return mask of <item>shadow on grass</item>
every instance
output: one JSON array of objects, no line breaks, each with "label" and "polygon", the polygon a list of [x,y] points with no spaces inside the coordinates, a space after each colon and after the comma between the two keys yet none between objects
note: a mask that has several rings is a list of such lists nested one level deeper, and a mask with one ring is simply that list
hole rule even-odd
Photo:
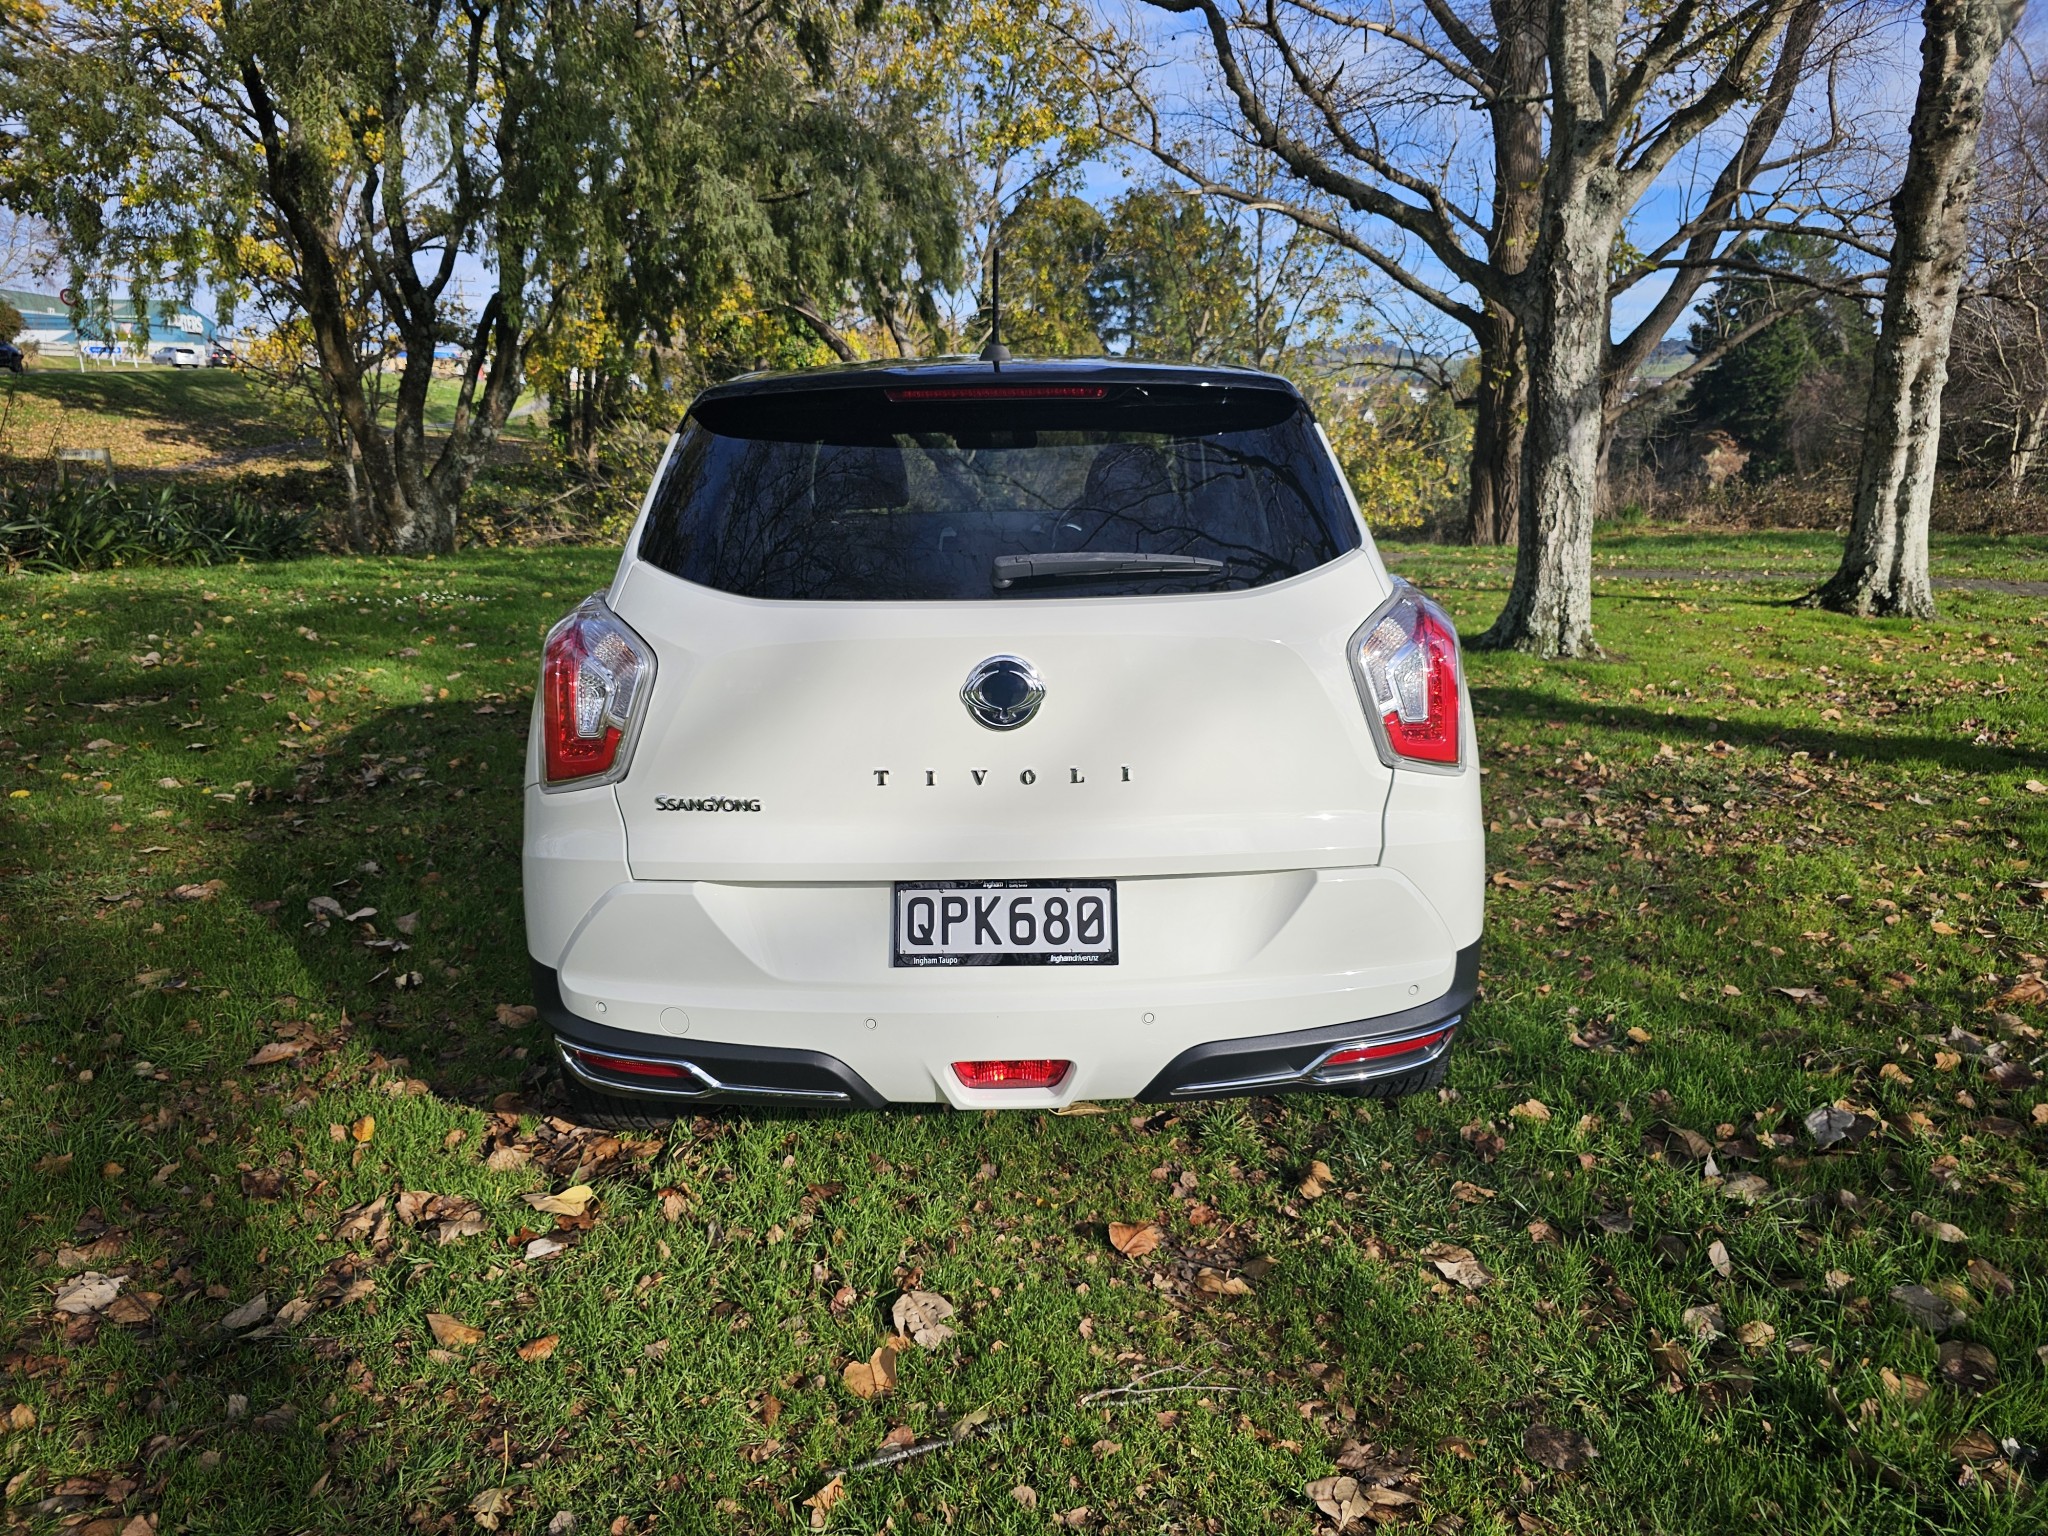
[{"label": "shadow on grass", "polygon": [[1488,713],[1536,715],[1568,725],[1635,732],[1665,739],[1685,739],[1704,746],[1721,740],[1731,746],[1835,756],[1875,765],[1922,764],[1978,775],[2010,774],[2036,770],[2048,763],[2048,753],[1983,745],[1925,733],[1886,734],[1870,731],[1801,726],[1692,713],[1667,714],[1637,705],[1585,701],[1513,685],[1475,683],[1472,687],[1475,709],[1483,719]]}]

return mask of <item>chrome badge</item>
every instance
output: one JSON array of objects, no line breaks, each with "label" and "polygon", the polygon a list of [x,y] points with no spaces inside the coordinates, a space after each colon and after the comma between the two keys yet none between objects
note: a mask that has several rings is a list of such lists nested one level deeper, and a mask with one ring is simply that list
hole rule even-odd
[{"label": "chrome badge", "polygon": [[979,724],[994,730],[1012,730],[1032,720],[1045,694],[1044,684],[1030,663],[1014,655],[997,655],[987,658],[972,669],[961,690],[962,701]]}]

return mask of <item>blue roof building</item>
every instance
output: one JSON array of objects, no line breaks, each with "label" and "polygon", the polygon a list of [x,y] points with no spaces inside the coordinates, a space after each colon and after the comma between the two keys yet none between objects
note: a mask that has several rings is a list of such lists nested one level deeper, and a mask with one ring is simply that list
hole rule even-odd
[{"label": "blue roof building", "polygon": [[131,347],[143,342],[146,328],[148,349],[171,341],[211,342],[217,330],[215,323],[190,305],[177,300],[161,299],[150,303],[144,327],[133,299],[114,302],[106,319],[87,312],[80,324],[61,296],[0,288],[0,297],[21,312],[25,325],[16,340],[35,343],[44,352],[71,353],[84,341],[90,351],[94,343],[118,342]]}]

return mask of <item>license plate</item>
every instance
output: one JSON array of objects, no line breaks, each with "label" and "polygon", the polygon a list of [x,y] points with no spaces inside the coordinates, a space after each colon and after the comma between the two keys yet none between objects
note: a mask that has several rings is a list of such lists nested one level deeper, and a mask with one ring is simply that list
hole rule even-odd
[{"label": "license plate", "polygon": [[894,886],[893,965],[902,967],[1018,965],[1117,965],[1116,887],[1113,881],[994,880],[961,882],[904,882]]}]

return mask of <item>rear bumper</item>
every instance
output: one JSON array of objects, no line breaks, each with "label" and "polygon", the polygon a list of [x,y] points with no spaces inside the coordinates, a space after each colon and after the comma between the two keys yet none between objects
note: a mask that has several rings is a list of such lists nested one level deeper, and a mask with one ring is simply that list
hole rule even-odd
[{"label": "rear bumper", "polygon": [[[533,993],[540,1016],[552,1032],[566,1073],[600,1092],[671,1103],[782,1104],[826,1108],[881,1108],[891,1102],[850,1065],[828,1052],[650,1035],[608,1026],[579,1016],[565,1004],[555,969],[532,962]],[[1479,947],[1477,941],[1458,953],[1452,987],[1430,1002],[1380,1017],[1311,1029],[1212,1041],[1188,1048],[1171,1059],[1135,1097],[1150,1103],[1302,1091],[1370,1093],[1381,1080],[1409,1074],[1443,1060],[1476,995]],[[957,1089],[947,1097],[964,1107],[1046,1108],[1069,1099],[1071,1092]],[[1076,1073],[1060,1086],[1071,1090]]]}]

